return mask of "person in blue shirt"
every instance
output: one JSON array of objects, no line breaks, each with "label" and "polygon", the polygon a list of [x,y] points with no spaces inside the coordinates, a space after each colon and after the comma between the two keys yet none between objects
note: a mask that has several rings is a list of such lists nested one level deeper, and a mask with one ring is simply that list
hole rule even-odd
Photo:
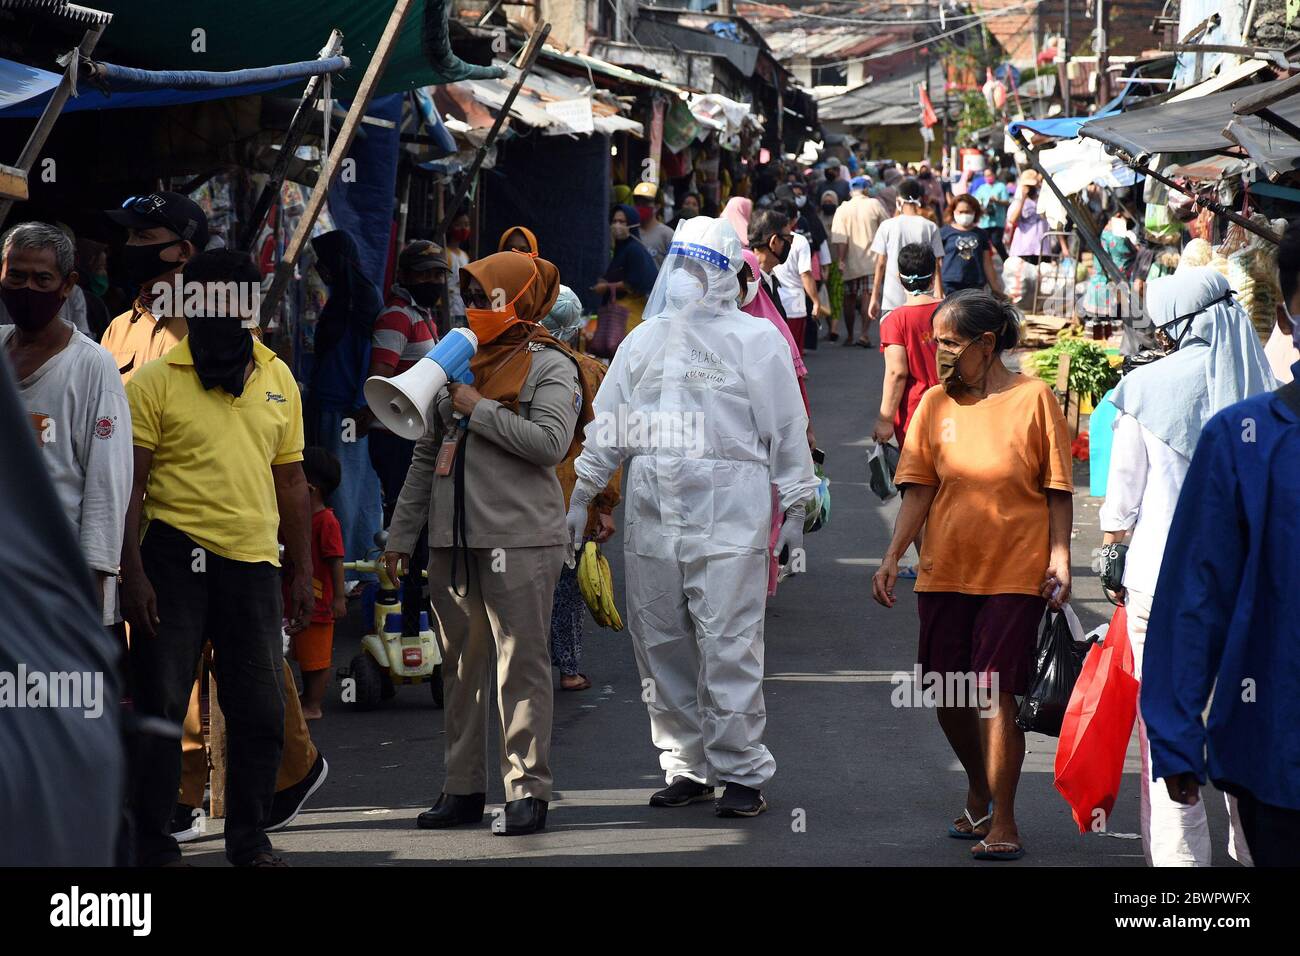
[{"label": "person in blue shirt", "polygon": [[[1149,738],[1153,779],[1164,778],[1171,800],[1194,806],[1207,779],[1234,797],[1251,857],[1260,866],[1300,866],[1300,586],[1300,406],[1300,384],[1293,382],[1274,392],[1256,395],[1220,411],[1206,425],[1197,444],[1171,524],[1146,638],[1140,705]],[[1300,219],[1289,224],[1278,251],[1282,299],[1277,322],[1300,344],[1300,324],[1291,318],[1300,312]],[[1201,719],[1213,691],[1207,722]]]},{"label": "person in blue shirt", "polygon": [[987,166],[980,175],[980,180],[972,191],[984,211],[977,225],[985,232],[989,242],[1004,261],[1007,257],[1003,236],[1008,208],[1010,201],[1010,194],[1006,183],[998,180],[995,172],[991,166]]}]

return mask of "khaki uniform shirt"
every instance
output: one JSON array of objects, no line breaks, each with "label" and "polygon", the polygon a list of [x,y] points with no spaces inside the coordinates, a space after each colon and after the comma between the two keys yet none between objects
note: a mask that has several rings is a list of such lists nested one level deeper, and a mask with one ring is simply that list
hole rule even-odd
[{"label": "khaki uniform shirt", "polygon": [[[466,546],[473,548],[554,546],[568,543],[564,498],[555,467],[565,459],[574,435],[583,396],[573,360],[555,349],[540,345],[533,353],[531,368],[520,393],[517,414],[494,400],[482,399],[469,419],[468,434],[463,435],[456,455],[465,455],[465,512]],[[410,554],[427,518],[429,548],[453,548],[455,468],[449,476],[435,476],[435,463],[443,437],[454,426],[449,393],[445,390],[438,395],[434,427],[416,442],[412,462],[389,529],[388,550]]]},{"label": "khaki uniform shirt", "polygon": [[157,319],[143,301],[137,297],[131,310],[116,317],[105,331],[100,343],[114,358],[124,386],[139,368],[148,361],[162,357],[178,344],[188,334],[188,325],[183,317]]}]

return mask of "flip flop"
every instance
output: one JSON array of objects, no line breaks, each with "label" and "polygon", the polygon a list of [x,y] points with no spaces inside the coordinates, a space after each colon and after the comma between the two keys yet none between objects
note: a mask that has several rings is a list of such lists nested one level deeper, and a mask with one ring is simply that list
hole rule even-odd
[{"label": "flip flop", "polygon": [[578,674],[577,676],[582,678],[582,683],[571,686],[564,686],[561,681],[560,690],[566,692],[573,692],[586,690],[591,688],[592,684],[590,680],[586,675]]},{"label": "flip flop", "polygon": [[956,821],[948,827],[948,836],[955,839],[972,840],[980,839],[973,831],[991,820],[992,815],[990,803],[990,811],[984,816],[978,820],[973,819],[969,811],[964,809],[962,815],[971,827],[970,831],[959,830],[956,825]]},{"label": "flip flop", "polygon": [[866,349],[870,349],[874,348],[874,344],[869,340],[858,339],[853,344],[857,346]]},{"label": "flip flop", "polygon": [[[996,841],[990,844],[985,840],[980,840],[975,846],[975,852],[972,852],[972,858],[976,860],[1001,861],[1013,861],[1022,858],[1025,854],[1025,850],[1019,844],[1003,841]],[[1008,850],[995,850],[994,847],[1008,847]],[[979,846],[985,849],[979,850]]]}]

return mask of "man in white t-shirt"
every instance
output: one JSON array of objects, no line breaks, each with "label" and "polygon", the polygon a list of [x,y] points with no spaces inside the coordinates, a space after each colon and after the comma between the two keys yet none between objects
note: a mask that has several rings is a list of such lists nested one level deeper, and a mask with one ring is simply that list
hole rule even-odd
[{"label": "man in white t-shirt", "polygon": [[132,483],[133,461],[130,413],[118,368],[111,354],[58,316],[76,283],[74,246],[62,231],[51,225],[32,222],[11,228],[0,247],[0,295],[14,324],[0,327],[0,347],[13,368],[20,397],[31,419],[44,464],[97,585],[105,625],[119,621],[115,589],[128,495]]},{"label": "man in white t-shirt", "polygon": [[[944,250],[938,227],[919,213],[924,199],[924,191],[916,179],[907,179],[898,187],[897,214],[879,225],[870,250],[877,256],[872,296],[868,310],[868,322],[882,318],[892,310],[906,304],[907,294],[900,281],[897,268],[898,254],[903,246],[915,243],[929,244],[934,252],[937,263],[934,275],[934,296],[941,298],[943,294],[941,272]],[[869,340],[868,333],[864,329],[863,338]]]},{"label": "man in white t-shirt", "polygon": [[790,239],[790,251],[786,259],[771,271],[778,284],[783,309],[789,326],[796,342],[802,350],[808,313],[807,304],[810,299],[814,306],[814,318],[823,311],[812,272],[812,261],[813,251],[807,239],[795,230],[797,211],[782,202],[773,203],[772,208],[788,217],[789,221],[782,233]]}]

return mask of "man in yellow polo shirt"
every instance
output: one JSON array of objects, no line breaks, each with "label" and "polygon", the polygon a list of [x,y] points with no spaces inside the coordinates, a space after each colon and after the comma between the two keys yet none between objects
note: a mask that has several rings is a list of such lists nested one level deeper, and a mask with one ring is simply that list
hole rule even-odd
[{"label": "man in yellow polo shirt", "polygon": [[[181,723],[204,641],[212,643],[219,701],[226,716],[229,744],[225,838],[227,857],[234,865],[277,866],[286,864],[274,854],[264,828],[271,811],[283,743],[284,703],[281,690],[282,618],[292,634],[307,624],[314,602],[310,574],[310,505],[302,468],[303,434],[300,395],[289,368],[248,332],[257,315],[217,315],[212,303],[246,301],[250,297],[206,295],[204,315],[189,317],[189,335],[164,356],[139,368],[126,387],[132,414],[135,470],[122,551],[123,611],[132,628],[130,662],[136,711]],[[180,746],[174,741],[147,741],[134,769],[133,794],[137,863],[163,866],[180,860],[180,849],[169,831],[180,777]],[[261,277],[248,257],[227,250],[197,255],[186,267],[185,281],[214,289],[232,282],[258,289]],[[277,528],[295,569],[288,608],[281,607]]]}]

